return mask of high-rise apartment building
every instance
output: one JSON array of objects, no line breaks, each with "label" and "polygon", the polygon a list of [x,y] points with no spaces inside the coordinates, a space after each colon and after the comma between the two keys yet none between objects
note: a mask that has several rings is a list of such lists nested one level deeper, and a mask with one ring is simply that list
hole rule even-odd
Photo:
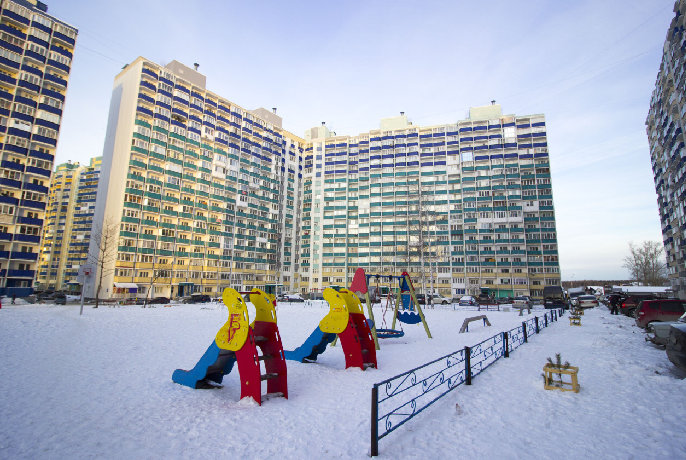
[{"label": "high-rise apartment building", "polygon": [[[544,286],[561,284],[545,120],[543,115],[502,115],[500,105],[472,108],[468,119],[443,125],[421,127],[412,125],[404,115],[381,120],[381,128],[354,136],[337,136],[324,125],[307,131],[303,139],[283,130],[280,116],[264,109],[248,111],[205,88],[205,76],[175,61],[164,67],[139,57],[115,78],[94,216],[90,254],[106,262],[95,274],[104,273],[102,297],[153,296],[183,296],[198,292],[218,295],[227,286],[242,290],[269,285],[288,291],[311,292],[333,285],[347,285],[358,266],[382,275],[408,271],[425,290],[446,294],[479,293],[483,287],[500,296],[525,295],[541,297]],[[101,258],[104,233],[112,252]],[[95,285],[85,295],[94,296]]]},{"label": "high-rise apartment building", "polygon": [[101,162],[101,156],[91,159],[89,166],[83,166],[78,163],[65,163],[57,166],[51,180],[37,276],[37,287],[44,290],[60,290],[80,292],[81,288],[77,280],[79,266],[86,264]]},{"label": "high-rise apartment building", "polygon": [[[297,239],[299,211],[297,204],[301,188],[301,163],[305,141],[283,130],[279,115],[266,109],[247,110],[206,89],[206,76],[175,61],[163,67],[141,57],[124,68],[114,81],[89,253],[105,263],[97,265],[96,280],[102,272],[104,280],[100,297],[151,296],[184,296],[195,292],[215,294],[230,286],[240,290],[281,284],[289,291],[296,270]],[[103,246],[106,234],[112,234],[108,242],[113,251],[100,258],[98,238]],[[94,296],[96,286],[86,286],[86,296]]]},{"label": "high-rise apartment building", "polygon": [[421,127],[412,125],[406,115],[381,120],[380,129],[353,136],[335,136],[324,125],[307,131],[303,176],[302,236],[298,287],[303,292],[322,289],[330,285],[349,285],[354,271],[361,266],[369,273],[398,274],[407,269],[417,285],[444,294],[478,294],[482,287],[499,296],[527,295],[541,297],[544,286],[561,284],[545,119],[543,115],[502,115],[500,105],[471,108],[469,119],[443,125]]},{"label": "high-rise apartment building", "polygon": [[31,293],[35,275],[50,179],[77,32],[75,28],[47,14],[47,7],[39,1],[3,0],[1,4],[0,23],[0,130],[2,153],[0,183],[0,294],[26,295]]},{"label": "high-rise apartment building", "polygon": [[675,16],[671,23],[664,46],[662,60],[646,121],[652,166],[656,190],[665,250],[668,266],[668,276],[675,293],[686,299],[686,240],[684,234],[686,227],[686,217],[684,211],[684,199],[686,195],[684,156],[683,151],[686,114],[685,95],[686,79],[684,51],[686,40],[684,18],[686,11],[686,0],[678,0],[674,6]]}]

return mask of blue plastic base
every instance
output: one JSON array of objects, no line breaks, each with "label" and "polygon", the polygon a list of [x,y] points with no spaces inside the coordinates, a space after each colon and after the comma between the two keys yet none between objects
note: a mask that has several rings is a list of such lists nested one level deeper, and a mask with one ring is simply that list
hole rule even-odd
[{"label": "blue plastic base", "polygon": [[402,312],[398,312],[397,317],[398,320],[403,323],[408,324],[417,324],[421,322],[421,318],[418,313]]},{"label": "blue plastic base", "polygon": [[378,329],[376,330],[377,334],[377,338],[399,338],[404,336],[404,331],[400,330],[386,329]]},{"label": "blue plastic base", "polygon": [[292,351],[284,350],[284,357],[288,360],[303,362],[309,362],[316,361],[318,355],[323,353],[328,345],[336,339],[336,334],[330,333],[324,333],[318,326],[301,346]]},{"label": "blue plastic base", "polygon": [[211,385],[206,382],[211,381],[219,384],[223,381],[223,376],[229,374],[232,370],[236,360],[234,352],[221,349],[213,342],[192,370],[188,371],[180,369],[175,370],[172,377],[173,382],[195,389],[211,388]]}]

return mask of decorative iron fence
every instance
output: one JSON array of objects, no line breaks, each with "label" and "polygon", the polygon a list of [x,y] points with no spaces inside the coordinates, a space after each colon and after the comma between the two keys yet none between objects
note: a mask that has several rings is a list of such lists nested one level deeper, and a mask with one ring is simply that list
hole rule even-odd
[{"label": "decorative iron fence", "polygon": [[537,333],[564,314],[564,309],[546,311],[545,316],[532,318],[523,322],[522,325],[505,332],[497,334],[472,347],[467,347],[418,367],[378,383],[372,387],[371,422],[371,456],[378,456],[378,441],[398,428],[456,387],[464,383],[471,385],[472,379],[502,357],[509,357],[510,352],[528,341],[528,337]]}]

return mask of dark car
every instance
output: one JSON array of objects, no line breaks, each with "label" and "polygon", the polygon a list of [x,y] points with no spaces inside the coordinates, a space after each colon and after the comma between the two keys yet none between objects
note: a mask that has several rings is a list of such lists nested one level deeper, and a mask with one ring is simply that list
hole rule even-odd
[{"label": "dark car", "polygon": [[684,310],[685,303],[681,299],[671,299],[642,300],[636,311],[636,326],[643,328],[653,322],[669,322],[676,321],[684,314]]},{"label": "dark car", "polygon": [[55,299],[55,292],[53,291],[47,291],[36,294],[38,300],[43,301],[50,301]]},{"label": "dark car", "polygon": [[165,304],[170,303],[170,299],[166,297],[155,297],[147,300],[147,304]]},{"label": "dark car", "polygon": [[672,363],[686,373],[686,323],[679,323],[677,324],[673,324],[670,328],[670,333],[666,351],[668,357]]},{"label": "dark car", "polygon": [[565,308],[567,305],[564,292],[561,286],[545,286],[543,290],[544,304],[544,308]]},{"label": "dark car", "polygon": [[185,304],[208,303],[212,301],[212,300],[210,296],[206,294],[194,294],[189,297],[184,299],[183,302]]},{"label": "dark car", "polygon": [[459,304],[461,306],[476,306],[480,305],[480,301],[476,301],[478,300],[472,296],[468,295],[467,295],[460,297]]},{"label": "dark car", "polygon": [[651,300],[656,299],[656,296],[649,294],[636,294],[627,297],[619,302],[619,311],[627,316],[633,317],[635,312],[638,307],[640,302],[644,300]]},{"label": "dark car", "polygon": [[285,303],[294,302],[301,302],[299,303],[306,302],[304,298],[298,294],[282,294],[277,298],[277,302],[287,302]]},{"label": "dark car", "polygon": [[66,305],[66,295],[62,293],[58,293],[54,295],[54,303],[58,305]]}]

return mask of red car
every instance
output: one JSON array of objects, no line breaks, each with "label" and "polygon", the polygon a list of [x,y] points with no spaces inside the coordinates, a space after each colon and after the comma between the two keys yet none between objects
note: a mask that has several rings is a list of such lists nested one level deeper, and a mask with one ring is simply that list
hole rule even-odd
[{"label": "red car", "polygon": [[636,312],[636,326],[643,328],[652,322],[673,322],[678,320],[680,316],[684,314],[685,310],[686,302],[679,299],[655,299],[653,300],[645,300],[640,303]]}]

